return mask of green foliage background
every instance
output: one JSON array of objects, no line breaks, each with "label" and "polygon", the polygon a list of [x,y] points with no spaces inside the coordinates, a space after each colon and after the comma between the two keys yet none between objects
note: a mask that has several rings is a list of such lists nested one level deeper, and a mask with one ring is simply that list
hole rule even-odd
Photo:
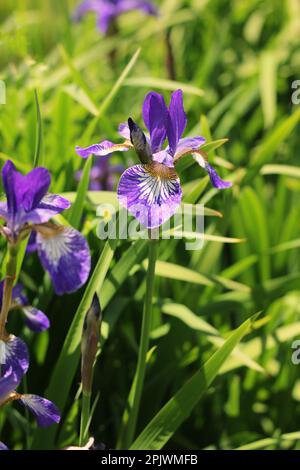
[{"label": "green foliage background", "polygon": [[[10,157],[22,172],[33,167],[38,135],[34,89],[38,93],[42,124],[38,160],[52,172],[51,192],[66,193],[74,201],[78,187],[73,173],[85,164],[74,152],[75,145],[117,138],[117,125],[131,116],[141,123],[141,106],[145,93],[151,89],[164,93],[167,99],[172,90],[183,88],[188,119],[187,135],[206,135],[209,141],[229,137],[229,143],[209,153],[210,161],[216,164],[222,176],[232,178],[233,190],[218,192],[210,187],[202,169],[194,165],[181,174],[186,202],[201,203],[223,215],[205,217],[207,239],[201,251],[185,251],[185,240],[161,241],[159,245],[151,349],[138,424],[138,434],[213,353],[219,350],[230,332],[256,312],[263,311],[237,349],[215,369],[218,376],[188,413],[188,417],[171,435],[164,447],[174,449],[299,448],[300,426],[300,368],[291,361],[293,340],[300,338],[300,312],[299,133],[300,105],[292,105],[292,82],[300,77],[300,8],[298,0],[236,0],[229,2],[222,0],[166,0],[158,3],[160,19],[149,18],[135,12],[120,17],[117,35],[103,38],[96,29],[94,14],[89,15],[78,25],[69,19],[77,2],[72,0],[2,0],[0,4],[0,78],[6,82],[7,105],[0,105],[0,156],[2,163]],[[59,221],[78,226],[87,237],[92,251],[94,268],[102,252],[101,262],[92,285],[71,296],[58,297],[54,295],[48,276],[44,275],[35,255],[25,257],[21,277],[33,302],[46,311],[51,320],[51,330],[35,336],[24,328],[17,312],[11,314],[9,330],[24,337],[30,347],[31,363],[26,385],[30,391],[55,398],[63,413],[62,425],[43,432],[28,424],[23,409],[9,406],[0,412],[0,438],[12,448],[60,448],[78,441],[80,378],[75,347],[83,316],[93,291],[97,290],[104,308],[104,338],[95,370],[94,393],[95,406],[91,428],[95,439],[114,449],[122,440],[122,418],[136,366],[144,290],[146,242],[124,241],[105,246],[96,236],[96,206],[101,202],[115,202],[115,193],[87,193],[83,183],[73,211]],[[168,31],[175,58],[176,82],[170,80],[166,64]],[[135,161],[134,153],[112,156],[112,161],[129,165]],[[62,347],[74,317],[78,321],[77,339],[72,336]],[[241,238],[243,243],[231,243],[219,237]],[[1,240],[2,257],[6,250]]]}]

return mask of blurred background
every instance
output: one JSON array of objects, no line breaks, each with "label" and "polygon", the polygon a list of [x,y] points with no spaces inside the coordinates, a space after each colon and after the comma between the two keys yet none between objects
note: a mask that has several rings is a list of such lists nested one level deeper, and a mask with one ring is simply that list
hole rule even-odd
[{"label": "blurred background", "polygon": [[[150,90],[160,91],[168,101],[171,91],[182,87],[188,120],[186,135],[203,135],[209,140],[228,137],[230,142],[208,155],[224,178],[230,177],[234,183],[232,191],[218,192],[210,187],[207,177],[197,165],[181,174],[186,202],[199,203],[222,213],[223,217],[205,218],[206,233],[214,237],[200,251],[186,252],[183,240],[161,241],[155,288],[155,303],[151,339],[156,347],[149,362],[138,425],[139,432],[164,404],[213,352],[228,333],[257,311],[263,311],[263,319],[225,363],[217,379],[185,422],[166,446],[174,449],[300,448],[300,366],[292,363],[293,341],[300,338],[300,177],[299,158],[300,136],[300,104],[292,101],[293,82],[300,79],[300,3],[296,0],[234,0],[156,1],[159,17],[147,16],[135,11],[120,16],[110,33],[104,36],[97,28],[95,13],[89,13],[77,24],[72,19],[77,0],[0,0],[0,78],[6,84],[6,105],[0,105],[0,160],[12,159],[21,171],[28,171],[32,167],[36,137],[36,106],[34,90],[38,93],[43,126],[43,163],[52,173],[52,192],[65,193],[74,198],[83,161],[74,152],[75,145],[85,145],[105,139],[116,141],[118,124],[131,116],[140,123],[143,97]],[[104,284],[104,315],[110,326],[108,339],[103,341],[95,372],[94,399],[98,397],[91,429],[98,441],[114,450],[120,437],[123,413],[136,365],[143,297],[146,251],[143,247],[128,273],[116,288]],[[21,278],[33,303],[46,311],[51,320],[50,331],[34,335],[24,328],[16,313],[11,315],[10,329],[24,337],[30,345],[31,365],[26,386],[35,393],[44,394],[82,293],[61,297],[54,296],[49,280],[33,254],[26,256]],[[16,449],[33,447],[34,424],[28,426],[22,408],[5,407],[0,416],[1,439]],[[95,264],[104,245],[96,237],[96,207],[102,201],[115,201],[115,192],[97,191],[89,194],[81,227],[89,242]],[[80,378],[78,373],[63,413],[63,423],[54,437],[57,449],[77,441],[79,403],[76,399]],[[126,167],[136,161],[134,154],[114,154],[109,162]],[[129,251],[131,241],[124,241],[119,246],[111,268]],[[219,237],[238,237],[246,241],[237,244],[227,243]],[[112,190],[116,187],[117,177],[112,183]],[[140,47],[139,57],[133,56]]]}]

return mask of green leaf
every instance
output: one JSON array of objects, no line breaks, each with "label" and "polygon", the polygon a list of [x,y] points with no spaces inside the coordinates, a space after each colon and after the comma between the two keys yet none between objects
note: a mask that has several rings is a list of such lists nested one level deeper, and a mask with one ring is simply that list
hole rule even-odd
[{"label": "green leaf", "polygon": [[259,81],[263,115],[264,115],[264,119],[265,127],[268,128],[273,125],[276,115],[276,90],[277,68],[277,60],[274,51],[267,51],[262,54],[260,61],[260,79]]},{"label": "green leaf", "polygon": [[[51,378],[50,384],[46,392],[46,396],[57,404],[61,411],[64,410],[68,397],[69,391],[79,363],[80,357],[80,345],[82,329],[85,314],[91,303],[93,297],[96,291],[100,299],[100,304],[104,310],[116,292],[128,277],[129,272],[135,264],[141,262],[146,253],[147,245],[147,240],[141,240],[132,244],[112,270],[107,276],[107,274],[118,240],[108,240],[85,290],[83,297],[75,314],[71,325]],[[34,449],[53,448],[56,431],[55,425],[50,428],[45,430],[38,430],[35,435],[33,446]],[[103,327],[106,339],[111,327],[115,323],[114,310],[110,315],[106,315],[103,323]],[[62,380],[64,385],[62,389],[61,385]]]},{"label": "green leaf", "polygon": [[62,90],[76,101],[90,113],[94,116],[97,116],[99,112],[98,109],[94,103],[84,89],[83,89],[77,85],[73,84],[68,84],[63,87]]},{"label": "green leaf", "polygon": [[36,129],[36,137],[35,152],[33,165],[35,168],[39,166],[43,166],[43,129],[42,120],[39,101],[37,90],[34,90],[36,109],[37,120]]},{"label": "green leaf", "polygon": [[297,109],[292,115],[286,118],[279,123],[274,130],[270,132],[260,145],[253,153],[251,157],[251,165],[259,167],[266,163],[273,158],[275,153],[279,146],[292,132],[300,119],[300,109]]},{"label": "green leaf", "polygon": [[86,142],[89,144],[90,139],[93,134],[100,119],[106,111],[112,102],[119,90],[124,84],[124,82],[129,74],[133,68],[140,54],[141,50],[140,47],[135,53],[127,65],[107,96],[102,103],[99,109],[98,115],[93,119],[87,128],[82,137],[82,142]]},{"label": "green leaf", "polygon": [[125,86],[136,87],[144,87],[148,89],[156,88],[162,90],[174,91],[181,88],[184,93],[203,97],[205,91],[197,87],[192,85],[188,85],[184,83],[171,80],[157,78],[151,77],[131,77],[133,78],[126,79],[124,83]]},{"label": "green leaf", "polygon": [[254,321],[257,315],[245,321],[238,329],[234,331],[219,350],[213,354],[210,358],[180,389],[161,409],[146,427],[131,446],[129,450],[159,450],[163,448],[179,427],[189,416],[203,395],[207,390],[217,375],[221,367],[234,349],[244,336],[249,332]]},{"label": "green leaf", "polygon": [[276,164],[267,164],[262,167],[260,171],[261,175],[274,175],[274,174],[287,176],[295,178],[300,178],[300,168],[295,166]]},{"label": "green leaf", "polygon": [[251,244],[251,246],[255,253],[259,253],[259,261],[258,261],[260,269],[261,280],[264,281],[270,277],[271,268],[270,265],[270,258],[267,253],[269,245],[269,238],[268,227],[266,223],[267,217],[263,206],[261,200],[255,191],[249,187],[245,187],[242,193],[239,201],[239,205],[242,216],[242,220],[246,230],[246,234]]},{"label": "green leaf", "polygon": [[299,441],[300,439],[300,432],[291,432],[293,433],[288,433],[280,435],[276,437],[272,437],[258,440],[241,446],[235,449],[236,450],[251,450],[266,449],[271,446],[275,446],[275,448],[280,448],[280,444],[284,441]]},{"label": "green leaf", "polygon": [[[156,268],[155,272],[156,276],[158,276],[175,280],[179,280],[207,286],[213,285],[213,282],[206,276],[189,269],[176,264],[162,261],[156,261]],[[147,260],[145,260],[143,264],[144,268],[147,269]]]},{"label": "green leaf", "polygon": [[75,229],[79,228],[83,212],[90,179],[90,172],[93,160],[91,155],[85,162],[85,163],[81,179],[78,188],[75,201],[70,210],[70,214],[68,219],[70,223]]},{"label": "green leaf", "polygon": [[[86,313],[92,302],[93,297],[96,291],[101,289],[115,251],[118,241],[114,240],[107,242],[103,251],[94,270],[72,322],[62,349],[58,359],[56,363],[46,395],[50,400],[54,401],[61,411],[63,411],[69,392],[80,358],[80,345],[84,318]],[[56,430],[55,425],[48,430],[38,431],[35,436],[33,448],[42,448],[46,443],[48,448],[53,447]],[[60,386],[63,382],[63,387]]]}]

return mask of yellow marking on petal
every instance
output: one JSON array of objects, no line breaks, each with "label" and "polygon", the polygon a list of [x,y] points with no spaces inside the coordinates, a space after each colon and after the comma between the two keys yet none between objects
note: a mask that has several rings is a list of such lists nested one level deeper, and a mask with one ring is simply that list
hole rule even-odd
[{"label": "yellow marking on petal", "polygon": [[156,162],[152,162],[143,166],[145,167],[145,168],[148,173],[152,176],[163,179],[171,180],[175,180],[179,178],[179,177],[174,168],[171,168],[161,163]]},{"label": "yellow marking on petal", "polygon": [[5,405],[15,400],[16,400],[20,399],[22,395],[16,392],[12,392],[3,399],[0,403],[0,408]]},{"label": "yellow marking on petal", "polygon": [[49,222],[48,223],[36,225],[33,226],[34,230],[40,234],[43,238],[48,239],[53,237],[61,233],[65,230],[66,227],[61,225],[57,225],[53,223]]}]

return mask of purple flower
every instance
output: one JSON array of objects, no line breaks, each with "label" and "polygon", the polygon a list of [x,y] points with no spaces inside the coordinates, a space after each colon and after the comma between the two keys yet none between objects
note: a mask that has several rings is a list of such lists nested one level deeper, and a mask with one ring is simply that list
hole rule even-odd
[{"label": "purple flower", "polygon": [[3,167],[2,172],[2,176],[3,184],[7,199],[7,202],[0,202],[0,215],[6,222],[8,231],[11,236],[16,238],[26,224],[41,224],[49,221],[55,215],[70,207],[69,201],[57,195],[47,193],[51,182],[50,173],[44,168],[37,168],[28,173],[27,175],[23,175],[16,170],[14,165],[11,161],[7,161]]},{"label": "purple flower", "polygon": [[21,402],[25,406],[34,414],[39,426],[44,427],[50,426],[54,423],[59,423],[60,419],[60,414],[58,408],[50,401],[37,395],[27,394],[20,394],[15,391],[22,379],[23,373],[17,368],[9,367],[4,373],[0,379],[0,407],[10,402],[17,400]]},{"label": "purple flower", "polygon": [[[163,96],[152,91],[146,96],[143,106],[143,116],[144,122],[149,132],[149,136],[145,135],[138,125],[130,117],[127,123],[120,124],[119,133],[126,140],[121,144],[115,144],[107,140],[84,148],[76,146],[76,151],[81,157],[86,158],[91,154],[98,156],[104,156],[116,151],[125,151],[134,148],[142,164],[131,166],[121,176],[118,188],[118,200],[145,227],[154,228],[161,225],[174,215],[180,205],[182,197],[182,191],[179,177],[175,170],[175,166],[179,159],[186,155],[191,154],[201,167],[206,170],[214,187],[220,189],[231,187],[232,183],[221,179],[214,168],[209,164],[204,153],[199,148],[205,143],[205,139],[201,136],[182,138],[187,122],[183,104],[183,95],[181,90],[177,90],[172,95],[169,107],[166,106]],[[166,138],[169,145],[164,149]]]},{"label": "purple flower", "polygon": [[6,337],[0,340],[0,360],[1,374],[5,374],[10,369],[17,372],[20,376],[24,375],[27,371],[29,366],[29,356],[28,349],[26,345],[23,340],[12,335],[7,335]]},{"label": "purple flower", "polygon": [[119,16],[131,10],[139,10],[148,15],[157,15],[157,9],[151,1],[133,0],[84,0],[77,8],[73,16],[75,21],[79,21],[87,12],[92,11],[96,13],[97,17],[97,27],[103,34],[107,33],[112,22]]},{"label": "purple flower", "polygon": [[[24,293],[24,289],[21,284],[17,284],[13,289],[12,294],[12,309],[20,309],[23,313],[25,317],[25,324],[33,331],[38,333],[44,331],[50,327],[50,323],[48,317],[40,310],[30,305],[29,301]],[[2,304],[3,289],[4,283],[3,280],[0,284],[0,309]]]},{"label": "purple flower", "polygon": [[[89,275],[91,265],[89,248],[85,239],[79,232],[70,227],[60,227],[56,228],[43,226],[39,228],[36,239],[38,253],[44,269],[48,271],[52,279],[56,293],[60,295],[64,293],[70,293],[77,289],[85,283]],[[50,231],[50,237],[48,234]]]},{"label": "purple flower", "polygon": [[3,450],[9,450],[6,445],[2,442],[0,440],[0,451]]},{"label": "purple flower", "polygon": [[[93,191],[113,191],[116,180],[116,176],[124,171],[123,165],[111,165],[109,159],[109,155],[100,159],[97,159],[91,170],[90,175],[90,180],[89,189]],[[75,176],[78,182],[81,178],[82,174],[82,170],[79,170]]]},{"label": "purple flower", "polygon": [[[25,175],[18,172],[11,161],[7,161],[2,170],[2,178],[7,200],[0,203],[0,216],[5,220],[6,225],[1,227],[2,234],[12,243],[32,231],[37,232],[36,245],[39,256],[44,267],[49,273],[52,279],[57,294],[70,293],[75,291],[85,283],[88,277],[90,269],[90,255],[87,242],[80,232],[70,227],[59,226],[49,222],[52,217],[70,207],[69,201],[59,195],[47,193],[51,180],[50,173],[44,168],[37,168]],[[32,314],[42,320],[39,312],[27,311],[28,321],[34,321]]]}]

